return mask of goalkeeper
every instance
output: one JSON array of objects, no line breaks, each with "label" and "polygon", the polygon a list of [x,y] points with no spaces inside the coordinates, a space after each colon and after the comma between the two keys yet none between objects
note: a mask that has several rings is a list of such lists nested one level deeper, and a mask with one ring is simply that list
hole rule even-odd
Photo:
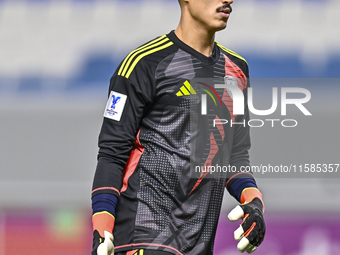
[{"label": "goalkeeper", "polygon": [[[232,0],[179,0],[181,11],[181,19],[176,29],[145,44],[130,53],[120,64],[110,80],[108,99],[105,109],[103,122],[99,137],[98,161],[92,189],[93,229],[93,246],[92,255],[153,255],[212,255],[216,230],[225,189],[241,203],[228,216],[231,221],[244,220],[234,233],[238,251],[251,253],[260,245],[265,235],[264,210],[262,195],[258,189],[252,173],[241,173],[241,166],[249,166],[249,151],[250,145],[249,127],[245,124],[211,126],[211,121],[216,118],[229,119],[235,123],[248,123],[249,113],[246,99],[244,103],[244,115],[234,115],[233,110],[233,95],[226,89],[214,89],[208,83],[205,89],[200,89],[190,81],[196,78],[210,78],[236,81],[236,85],[246,98],[249,84],[249,74],[247,62],[239,55],[215,42],[215,33],[225,28],[232,10]],[[235,172],[211,177],[203,173],[199,176],[193,177],[190,164],[193,156],[205,167],[220,163],[226,166],[232,166]],[[202,116],[208,120],[197,125],[191,118],[190,108],[201,109],[204,90],[219,99],[219,107],[209,107],[207,114],[198,110],[197,116]]]}]

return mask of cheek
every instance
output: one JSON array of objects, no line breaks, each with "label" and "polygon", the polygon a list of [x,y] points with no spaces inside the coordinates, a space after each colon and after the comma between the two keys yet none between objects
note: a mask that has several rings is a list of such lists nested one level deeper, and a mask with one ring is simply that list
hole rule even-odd
[{"label": "cheek", "polygon": [[212,20],[214,13],[215,12],[211,6],[211,3],[210,5],[204,2],[200,2],[193,8],[192,13],[193,17],[194,17],[198,20],[200,20],[204,22],[205,23],[210,23]]}]

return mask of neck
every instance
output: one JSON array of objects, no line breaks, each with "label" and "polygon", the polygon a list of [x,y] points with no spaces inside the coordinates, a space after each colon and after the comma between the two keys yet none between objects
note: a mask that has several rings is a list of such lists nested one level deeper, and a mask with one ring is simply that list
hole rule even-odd
[{"label": "neck", "polygon": [[201,27],[196,24],[191,23],[187,22],[182,22],[182,18],[178,26],[175,31],[176,36],[183,42],[192,48],[204,55],[208,57],[212,55],[213,50],[214,46],[215,35],[215,31],[213,32],[208,31],[203,27],[201,25]]}]

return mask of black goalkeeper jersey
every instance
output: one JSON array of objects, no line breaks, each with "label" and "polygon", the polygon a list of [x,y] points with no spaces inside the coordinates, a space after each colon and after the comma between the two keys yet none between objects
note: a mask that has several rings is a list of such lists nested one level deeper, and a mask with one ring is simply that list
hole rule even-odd
[{"label": "black goalkeeper jersey", "polygon": [[[233,103],[232,93],[226,89],[214,89],[212,84],[192,82],[197,78],[223,79],[227,77],[234,77],[245,98],[248,81],[248,67],[246,61],[235,53],[215,43],[212,56],[206,57],[180,41],[172,31],[132,51],[120,64],[110,81],[109,97],[105,110],[103,123],[99,139],[98,163],[94,180],[92,196],[102,193],[111,193],[119,197],[116,213],[114,236],[115,253],[137,249],[149,249],[163,251],[178,255],[206,255],[213,254],[214,241],[224,190],[230,186],[236,176],[241,177],[240,167],[249,165],[248,149],[250,148],[249,127],[245,123],[250,119],[245,99],[245,114],[237,116],[232,113]],[[194,165],[210,166],[216,164],[233,166],[237,171],[212,175],[207,172],[193,175]],[[230,125],[212,125],[213,119],[224,119],[245,124]],[[208,114],[201,112],[202,94],[207,94]],[[203,84],[201,88],[196,84]]]}]

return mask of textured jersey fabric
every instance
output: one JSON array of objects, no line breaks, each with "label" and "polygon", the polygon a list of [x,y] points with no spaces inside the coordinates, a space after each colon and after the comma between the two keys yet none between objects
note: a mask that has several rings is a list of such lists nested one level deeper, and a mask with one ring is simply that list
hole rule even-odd
[{"label": "textured jersey fabric", "polygon": [[[217,125],[213,128],[211,124],[215,118],[232,120],[236,123],[247,123],[249,115],[245,99],[245,114],[237,116],[232,113],[233,101],[227,89],[216,89],[218,106],[209,98],[209,113],[204,117],[200,112],[201,94],[205,92],[190,81],[196,78],[216,78],[216,81],[226,76],[236,78],[240,89],[247,99],[246,88],[248,84],[248,67],[246,61],[235,53],[215,43],[213,53],[210,57],[204,56],[179,40],[173,31],[132,51],[120,64],[110,81],[109,96],[111,91],[127,97],[120,120],[104,118],[99,138],[98,162],[93,185],[92,196],[106,192],[119,197],[116,213],[114,236],[115,252],[121,252],[138,249],[165,251],[172,254],[197,255],[206,255],[213,254],[214,239],[225,186],[230,189],[237,177],[245,176],[252,179],[252,174],[240,173],[240,167],[249,165],[248,151],[250,147],[249,127],[245,125]],[[204,174],[193,175],[193,152],[198,165],[230,165],[236,168],[237,172],[217,175]],[[191,113],[197,107],[197,115]]]}]

